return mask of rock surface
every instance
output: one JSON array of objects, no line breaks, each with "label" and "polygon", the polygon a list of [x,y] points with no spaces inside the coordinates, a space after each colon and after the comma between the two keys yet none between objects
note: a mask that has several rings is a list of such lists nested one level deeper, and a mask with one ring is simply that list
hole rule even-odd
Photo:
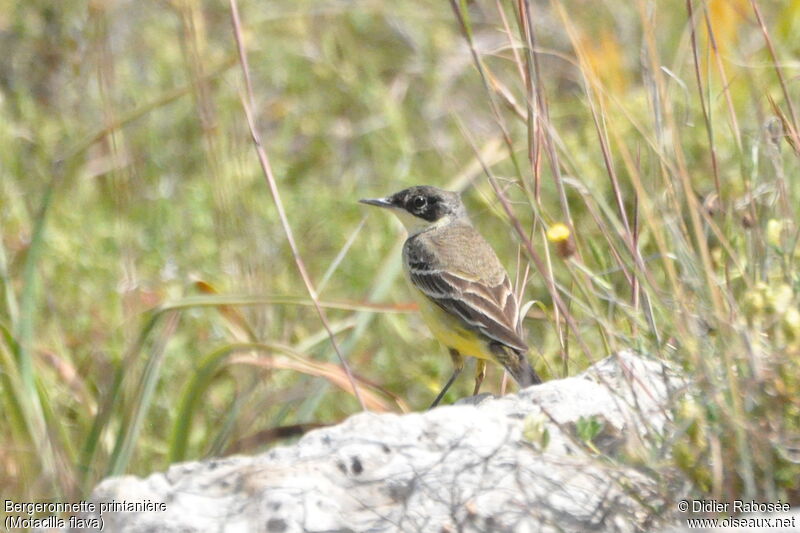
[{"label": "rock surface", "polygon": [[499,398],[478,398],[426,412],[403,415],[365,413],[354,415],[339,425],[310,432],[295,444],[252,457],[241,456],[173,465],[167,472],[153,474],[144,479],[130,476],[104,480],[92,493],[93,502],[163,502],[167,510],[156,512],[103,512],[104,531],[137,532],[249,531],[270,533],[371,531],[446,532],[653,531],[655,510],[671,503],[659,500],[655,483],[639,471],[600,458],[576,435],[589,426],[588,420],[602,422],[602,431],[591,441],[598,450],[612,456],[617,450],[634,449],[637,443],[662,430],[669,414],[666,407],[678,381],[667,376],[662,364],[622,352],[601,361],[579,376],[553,381]]}]

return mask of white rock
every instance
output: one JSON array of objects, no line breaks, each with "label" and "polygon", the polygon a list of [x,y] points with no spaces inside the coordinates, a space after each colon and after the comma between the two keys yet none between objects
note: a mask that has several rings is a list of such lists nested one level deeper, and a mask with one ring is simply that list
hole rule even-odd
[{"label": "white rock", "polygon": [[[598,363],[579,376],[548,382],[502,398],[478,398],[420,413],[404,415],[363,413],[352,416],[339,425],[310,432],[293,446],[278,448],[254,457],[236,457],[175,465],[165,473],[156,473],[144,479],[129,476],[104,480],[93,492],[92,501],[157,501],[166,503],[166,512],[103,514],[105,531],[133,532],[148,531],[300,532],[347,531],[469,532],[652,531],[653,510],[670,503],[659,501],[656,484],[642,473],[595,455],[576,436],[575,428],[581,418],[596,417],[605,427],[593,443],[613,458],[614,452],[664,430],[672,389],[681,383],[657,363],[624,351]],[[541,433],[546,429],[550,443],[542,450]],[[534,443],[526,438],[526,421],[533,430]]]}]

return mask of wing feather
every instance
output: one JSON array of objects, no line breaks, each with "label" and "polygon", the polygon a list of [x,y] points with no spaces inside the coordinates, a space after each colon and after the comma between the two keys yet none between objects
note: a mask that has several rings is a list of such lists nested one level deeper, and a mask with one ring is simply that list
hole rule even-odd
[{"label": "wing feather", "polygon": [[464,274],[438,269],[425,269],[422,265],[418,264],[409,270],[409,277],[414,285],[441,308],[460,319],[468,329],[476,330],[491,339],[519,351],[527,351],[527,346],[520,336],[517,305],[508,276],[504,275],[499,283],[491,286],[483,281]]}]

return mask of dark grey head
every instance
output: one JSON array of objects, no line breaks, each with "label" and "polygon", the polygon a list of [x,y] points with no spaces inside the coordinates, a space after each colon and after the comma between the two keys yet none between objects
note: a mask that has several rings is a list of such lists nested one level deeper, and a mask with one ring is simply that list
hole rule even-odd
[{"label": "dark grey head", "polygon": [[446,218],[450,220],[465,217],[466,213],[459,193],[444,190],[431,186],[415,186],[400,191],[384,198],[370,199],[361,199],[361,203],[392,209],[404,223],[409,230],[416,229],[421,226],[433,224]]}]

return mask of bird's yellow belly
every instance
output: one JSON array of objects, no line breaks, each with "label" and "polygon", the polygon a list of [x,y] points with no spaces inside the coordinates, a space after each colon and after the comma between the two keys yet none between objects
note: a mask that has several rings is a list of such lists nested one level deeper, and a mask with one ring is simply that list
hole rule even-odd
[{"label": "bird's yellow belly", "polygon": [[417,302],[424,321],[427,325],[436,339],[447,347],[456,350],[463,356],[470,356],[482,359],[492,359],[486,342],[479,334],[463,327],[460,321],[429,300],[421,291],[412,286],[412,292]]}]

